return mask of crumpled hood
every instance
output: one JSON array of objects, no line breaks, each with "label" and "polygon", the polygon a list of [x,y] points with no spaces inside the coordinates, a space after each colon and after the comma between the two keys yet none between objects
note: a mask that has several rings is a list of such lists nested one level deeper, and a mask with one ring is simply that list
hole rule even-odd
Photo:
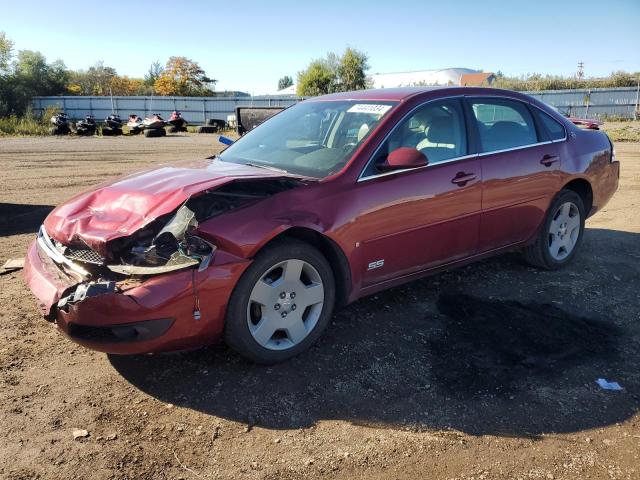
[{"label": "crumpled hood", "polygon": [[238,179],[285,177],[289,176],[282,173],[245,165],[229,163],[216,159],[207,159],[201,161],[175,166],[165,166],[120,178],[89,191],[80,194],[54,209],[45,220],[44,225],[49,235],[61,243],[66,245],[79,240],[102,255],[106,255],[106,243],[117,238],[130,235],[159,217],[172,212],[193,195],[225,184]]}]

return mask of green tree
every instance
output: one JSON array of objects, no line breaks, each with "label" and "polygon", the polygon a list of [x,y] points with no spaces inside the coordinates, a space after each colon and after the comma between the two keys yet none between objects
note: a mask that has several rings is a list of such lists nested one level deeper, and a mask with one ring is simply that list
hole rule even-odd
[{"label": "green tree", "polygon": [[336,88],[337,78],[336,71],[327,63],[325,59],[318,59],[311,62],[305,70],[298,73],[297,95],[302,96],[316,96],[334,92]]},{"label": "green tree", "polygon": [[152,87],[158,79],[164,73],[164,68],[160,62],[161,61],[155,60],[150,66],[147,72],[144,77],[144,84]]},{"label": "green tree", "polygon": [[331,52],[324,58],[313,60],[306,69],[298,73],[297,94],[301,96],[313,96],[336,92],[363,89],[369,87],[366,72],[369,68],[367,55],[355,49],[348,47],[341,56]]},{"label": "green tree", "polygon": [[293,85],[293,81],[292,77],[286,75],[278,80],[278,90],[283,90]]},{"label": "green tree", "polygon": [[340,58],[337,70],[341,90],[346,91],[359,90],[367,88],[367,81],[366,72],[369,68],[368,61],[368,56],[364,53],[350,47],[348,47]]},{"label": "green tree", "polygon": [[105,66],[103,62],[98,62],[86,71],[80,70],[72,73],[69,87],[69,91],[81,95],[109,95],[111,83],[118,76],[116,70],[111,67]]},{"label": "green tree", "polygon": [[9,66],[12,56],[12,52],[14,44],[6,35],[5,32],[0,31],[0,73],[7,70]]},{"label": "green tree", "polygon": [[4,89],[3,96],[5,96],[0,103],[4,104],[5,113],[23,114],[29,106],[33,96],[44,96],[57,95],[64,92],[69,75],[64,64],[60,59],[48,65],[45,57],[41,53],[27,50],[21,50],[12,64],[12,70],[6,81],[10,87]]}]

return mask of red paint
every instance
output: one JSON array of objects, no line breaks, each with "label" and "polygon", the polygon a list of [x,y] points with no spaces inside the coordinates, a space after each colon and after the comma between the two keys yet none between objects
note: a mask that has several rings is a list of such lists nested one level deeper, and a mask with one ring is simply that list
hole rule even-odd
[{"label": "red paint", "polygon": [[173,211],[193,195],[235,180],[256,177],[279,177],[283,174],[258,168],[206,159],[198,162],[173,166],[165,165],[161,167],[125,177],[105,184],[99,188],[82,193],[53,210],[44,223],[46,229],[53,238],[66,245],[78,239],[104,256],[106,253],[106,243],[116,238],[130,235],[155,219]]},{"label": "red paint", "polygon": [[[341,171],[321,181],[295,188],[202,222],[198,234],[216,244],[218,248],[211,267],[195,275],[203,318],[195,320],[193,314],[194,301],[191,269],[157,276],[126,292],[97,296],[72,306],[68,313],[57,312],[56,321],[64,333],[69,323],[100,326],[169,317],[177,319],[165,334],[150,341],[113,344],[82,343],[92,348],[117,353],[136,353],[187,348],[214,342],[223,332],[227,300],[241,275],[264,244],[293,227],[312,230],[329,238],[345,257],[351,276],[346,295],[350,302],[370,293],[443,269],[531,242],[554,195],[573,179],[587,180],[593,191],[592,214],[604,206],[618,187],[619,162],[611,162],[611,145],[603,132],[581,130],[552,109],[526,95],[494,89],[472,88],[444,88],[440,89],[392,89],[343,93],[309,100],[314,102],[350,99],[399,101],[368,137]],[[538,145],[514,151],[477,156],[472,149],[466,159],[396,172],[363,181],[357,180],[372,154],[396,124],[415,107],[429,100],[463,95],[505,96],[535,105],[563,124],[568,132],[567,141]],[[164,167],[123,178],[79,195],[54,210],[44,223],[50,235],[64,244],[78,238],[102,253],[108,240],[129,235],[158,216],[172,212],[189,197],[231,181],[247,178],[282,176],[277,172],[207,160],[188,165]],[[46,312],[74,282],[46,258],[41,258],[33,244],[27,255],[25,274],[29,286]],[[384,266],[370,270],[369,264],[384,258]]]},{"label": "red paint", "polygon": [[421,152],[415,148],[405,147],[401,147],[389,153],[386,161],[387,162],[380,167],[384,169],[389,170],[408,168],[414,168],[427,166],[428,162],[427,157]]},{"label": "red paint", "polygon": [[584,127],[588,129],[593,129],[597,130],[604,123],[598,120],[590,119],[585,119],[573,117],[567,117],[573,124]]}]

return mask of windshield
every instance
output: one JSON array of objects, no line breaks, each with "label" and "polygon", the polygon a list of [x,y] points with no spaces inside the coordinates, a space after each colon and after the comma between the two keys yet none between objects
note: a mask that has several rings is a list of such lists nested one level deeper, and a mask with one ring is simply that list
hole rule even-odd
[{"label": "windshield", "polygon": [[323,178],[340,170],[347,162],[355,150],[375,128],[381,120],[395,104],[394,102],[333,101],[311,101],[298,104],[283,111],[250,132],[226,149],[219,157],[223,161],[281,170],[296,174],[319,178]]}]

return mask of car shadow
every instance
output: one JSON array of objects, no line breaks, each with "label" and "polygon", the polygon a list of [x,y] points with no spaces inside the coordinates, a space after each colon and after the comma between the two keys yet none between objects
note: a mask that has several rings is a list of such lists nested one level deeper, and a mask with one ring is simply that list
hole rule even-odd
[{"label": "car shadow", "polygon": [[[517,254],[510,254],[424,279],[363,299],[335,313],[333,322],[321,340],[309,351],[285,363],[268,367],[251,364],[221,345],[192,352],[167,355],[108,356],[113,366],[127,381],[159,400],[247,424],[277,429],[305,428],[321,420],[340,419],[363,425],[423,430],[452,429],[475,435],[489,434],[532,438],[545,433],[581,431],[620,422],[634,415],[640,407],[640,385],[636,371],[640,360],[637,289],[640,285],[639,262],[623,262],[626,255],[635,251],[640,235],[607,230],[587,229],[583,249],[570,267],[553,273],[527,267]],[[623,391],[602,390],[595,382],[599,378],[621,382]],[[613,243],[617,247],[598,256],[593,252]],[[619,280],[611,280],[613,267]]]},{"label": "car shadow", "polygon": [[36,205],[26,204],[0,203],[0,236],[7,236],[19,234],[36,232],[46,217],[55,207],[51,205]]}]

